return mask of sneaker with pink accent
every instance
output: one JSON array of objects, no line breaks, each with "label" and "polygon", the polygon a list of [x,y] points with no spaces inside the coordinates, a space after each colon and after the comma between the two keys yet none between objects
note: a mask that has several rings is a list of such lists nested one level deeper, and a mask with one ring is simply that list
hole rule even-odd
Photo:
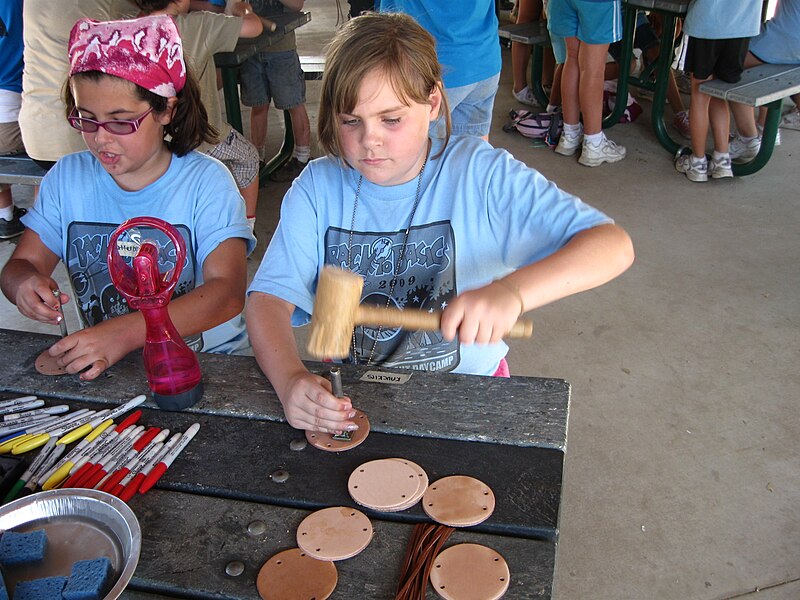
[{"label": "sneaker with pink accent", "polygon": [[675,114],[673,121],[673,125],[680,135],[684,138],[690,140],[691,138],[689,116],[688,111],[684,110]]},{"label": "sneaker with pink accent", "polygon": [[675,167],[678,172],[685,174],[690,181],[697,182],[706,182],[708,178],[708,163],[706,158],[696,159],[690,154],[686,154],[681,156],[676,160]]}]

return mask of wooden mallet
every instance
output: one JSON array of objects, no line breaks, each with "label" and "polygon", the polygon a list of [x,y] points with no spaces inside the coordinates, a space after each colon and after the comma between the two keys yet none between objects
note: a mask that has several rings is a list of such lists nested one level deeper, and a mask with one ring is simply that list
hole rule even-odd
[{"label": "wooden mallet", "polygon": [[[344,358],[348,356],[354,327],[358,325],[365,325],[428,331],[436,331],[440,329],[441,312],[426,312],[382,307],[370,305],[360,305],[363,283],[362,277],[352,272],[333,267],[324,267],[319,278],[312,316],[310,337],[307,350],[316,359],[331,358]],[[506,337],[515,338],[523,338],[532,336],[533,326],[531,321],[519,318]]]}]

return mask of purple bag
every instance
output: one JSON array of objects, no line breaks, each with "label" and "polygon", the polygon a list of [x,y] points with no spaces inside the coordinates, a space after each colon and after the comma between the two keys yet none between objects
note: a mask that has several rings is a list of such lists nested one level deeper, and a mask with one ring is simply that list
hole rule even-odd
[{"label": "purple bag", "polygon": [[517,131],[524,136],[530,138],[542,139],[550,146],[555,146],[561,133],[563,125],[563,117],[560,111],[551,112],[535,113],[525,110],[516,111],[512,109],[509,113],[511,122],[503,126],[503,130],[507,132]]}]

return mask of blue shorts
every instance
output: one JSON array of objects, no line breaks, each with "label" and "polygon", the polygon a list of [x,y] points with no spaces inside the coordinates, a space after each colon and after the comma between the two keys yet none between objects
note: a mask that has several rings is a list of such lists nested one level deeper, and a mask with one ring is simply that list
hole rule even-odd
[{"label": "blue shorts", "polygon": [[469,135],[484,136],[489,134],[491,125],[494,100],[498,89],[500,74],[496,75],[472,84],[449,88],[445,90],[450,108],[452,125],[452,134],[457,135]]},{"label": "blue shorts", "polygon": [[240,69],[241,99],[243,104],[250,107],[261,106],[268,104],[272,101],[277,109],[286,110],[305,104],[305,93],[306,89],[304,74],[301,68],[299,57],[296,50],[289,50],[284,52],[258,52],[243,63]]},{"label": "blue shorts", "polygon": [[581,41],[588,44],[609,44],[622,39],[622,29],[621,0],[550,0],[548,7],[549,30],[556,35],[563,38],[576,37]]}]

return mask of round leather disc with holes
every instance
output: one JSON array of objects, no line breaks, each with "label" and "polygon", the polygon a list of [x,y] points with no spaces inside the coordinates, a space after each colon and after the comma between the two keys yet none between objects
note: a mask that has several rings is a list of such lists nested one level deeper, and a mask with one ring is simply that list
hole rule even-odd
[{"label": "round leather disc with holes", "polygon": [[361,465],[352,472],[348,481],[348,490],[352,498],[359,504],[378,511],[389,511],[405,504],[418,493],[419,485],[419,479],[417,469],[402,461],[391,459],[383,459],[370,461]]},{"label": "round leather disc with holes", "polygon": [[430,485],[423,496],[423,508],[427,515],[438,523],[454,527],[464,527],[476,525],[487,519],[493,512],[495,505],[495,498],[491,489],[482,482],[474,478],[466,476],[450,476],[438,480]]},{"label": "round leather disc with holes", "polygon": [[266,561],[260,570],[257,579],[257,587],[259,594],[263,600],[288,600],[307,599],[324,600],[328,598],[335,589],[338,579],[336,567],[333,562],[317,560],[309,556],[299,548],[294,548],[276,554]]},{"label": "round leather disc with holes", "polygon": [[510,576],[508,566],[502,556],[492,549],[480,545],[466,543],[449,547],[440,553],[435,559],[430,575],[431,584],[439,595],[447,600],[496,600],[502,597],[508,589]]},{"label": "round leather disc with holes", "polygon": [[407,502],[393,509],[387,509],[386,512],[397,512],[408,509],[417,503],[422,497],[428,486],[429,482],[426,472],[418,465],[414,462],[399,458],[389,459],[403,462],[413,468],[417,474],[418,482],[418,490]]},{"label": "round leather disc with holes", "polygon": [[48,352],[48,350],[44,350],[35,360],[35,368],[40,374],[47,375],[63,375],[67,373],[64,367],[57,365],[56,362],[62,355],[55,357],[51,356]]},{"label": "round leather disc with holes", "polygon": [[298,546],[307,554],[313,558],[324,561],[334,561],[350,558],[358,554],[370,543],[373,533],[373,528],[368,518],[358,510],[347,507],[330,507],[312,513],[303,520],[297,530],[297,538]]},{"label": "round leather disc with holes", "polygon": [[332,434],[306,430],[306,437],[309,443],[315,447],[322,450],[332,452],[337,452],[349,450],[361,444],[366,438],[370,431],[370,425],[366,414],[356,408],[356,415],[352,420],[360,427],[351,433],[351,441],[343,440],[333,439]]}]

